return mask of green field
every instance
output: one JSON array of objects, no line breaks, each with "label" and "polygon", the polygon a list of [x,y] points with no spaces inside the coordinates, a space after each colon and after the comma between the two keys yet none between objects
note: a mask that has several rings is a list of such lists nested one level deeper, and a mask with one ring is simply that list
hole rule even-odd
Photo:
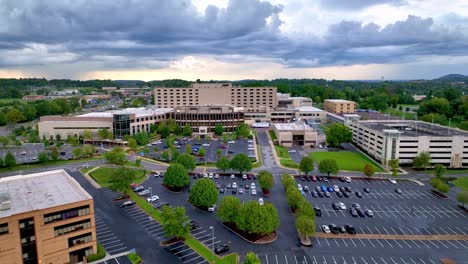
[{"label": "green field", "polygon": [[374,168],[376,173],[385,171],[377,164],[362,154],[357,152],[343,151],[339,151],[337,152],[311,152],[310,157],[317,163],[325,159],[332,159],[336,160],[337,164],[338,164],[339,170],[354,171],[362,171],[364,167],[367,163],[371,164]]},{"label": "green field", "polygon": [[[114,172],[114,171],[120,169],[118,168],[101,167],[90,173],[90,176],[102,187],[109,187],[110,183],[109,182],[111,176]],[[132,170],[134,173],[133,178],[133,182],[138,183],[142,183],[145,179],[146,171],[142,169],[134,169]]]},{"label": "green field", "polygon": [[461,177],[459,178],[455,179],[457,180],[452,181],[453,184],[462,189],[467,190],[468,190],[468,177]]},{"label": "green field", "polygon": [[277,137],[274,131],[272,130],[267,131],[269,132],[270,137],[272,141],[277,140]]},{"label": "green field", "polygon": [[288,152],[287,148],[278,145],[274,145],[275,149],[281,165],[285,167],[292,168],[298,168],[298,164],[293,161],[290,156]]}]

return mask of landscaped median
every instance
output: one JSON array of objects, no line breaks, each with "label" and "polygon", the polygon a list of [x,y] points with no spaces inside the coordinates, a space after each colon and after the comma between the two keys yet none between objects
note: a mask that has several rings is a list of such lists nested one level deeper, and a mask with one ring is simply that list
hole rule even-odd
[{"label": "landscaped median", "polygon": [[[206,261],[211,261],[213,257],[213,252],[204,245],[197,240],[190,234],[189,234],[184,237],[185,239],[185,243],[196,252],[202,256]],[[151,204],[150,204],[143,198],[139,196],[135,193],[131,191],[130,196],[131,200],[135,201],[138,206],[159,223],[161,222],[160,212],[154,209]],[[215,255],[215,263],[228,264],[237,264],[238,255],[236,254],[225,255],[222,259],[219,256]]]},{"label": "landscaped median", "polygon": [[325,152],[311,152],[309,155],[315,162],[320,163],[320,161],[327,159],[332,159],[336,161],[339,169],[345,171],[357,171],[362,172],[366,164],[370,164],[374,169],[375,172],[384,172],[384,170],[376,163],[368,158],[364,155],[358,152],[344,151],[329,151]]},{"label": "landscaped median", "polygon": [[287,148],[278,145],[274,145],[275,149],[277,155],[281,165],[285,167],[297,169],[299,167],[297,163],[292,160],[288,152]]}]

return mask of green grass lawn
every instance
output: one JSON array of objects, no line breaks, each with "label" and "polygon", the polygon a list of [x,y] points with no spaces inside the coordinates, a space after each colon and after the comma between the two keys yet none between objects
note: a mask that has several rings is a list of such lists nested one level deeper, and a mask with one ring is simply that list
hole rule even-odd
[{"label": "green grass lawn", "polygon": [[[109,182],[111,176],[114,172],[114,171],[120,169],[118,168],[101,167],[90,173],[90,176],[102,187],[109,187],[110,183]],[[142,169],[131,169],[134,173],[133,178],[133,182],[138,183],[142,183],[145,179],[146,171]]]},{"label": "green grass lawn", "polygon": [[337,164],[338,164],[339,170],[356,171],[362,171],[366,163],[371,164],[374,168],[376,173],[385,171],[377,164],[362,154],[357,152],[343,151],[339,151],[337,152],[311,152],[310,157],[317,163],[325,159],[332,159],[336,160]]},{"label": "green grass lawn", "polygon": [[291,158],[288,152],[287,148],[283,147],[284,146],[274,145],[278,158],[288,159],[292,159]]},{"label": "green grass lawn", "polygon": [[468,177],[461,177],[459,178],[455,179],[457,180],[452,181],[453,184],[462,189],[467,190],[468,190]]},{"label": "green grass lawn", "polygon": [[269,132],[270,137],[272,141],[277,140],[277,137],[274,131],[272,130],[267,131]]}]

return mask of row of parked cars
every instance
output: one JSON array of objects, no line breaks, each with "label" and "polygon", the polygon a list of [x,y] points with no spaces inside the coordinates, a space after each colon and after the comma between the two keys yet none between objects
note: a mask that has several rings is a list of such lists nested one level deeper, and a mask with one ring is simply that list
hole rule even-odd
[{"label": "row of parked cars", "polygon": [[[357,203],[352,203],[351,207],[349,209],[349,214],[350,212],[351,216],[356,217],[358,216],[363,217],[367,216],[369,217],[373,217],[374,215],[373,211],[368,209],[363,208]],[[335,210],[347,210],[347,208],[345,204],[341,202],[336,202],[338,203],[332,203],[332,208]]]},{"label": "row of parked cars", "polygon": [[[351,188],[347,186],[345,187],[340,187],[336,185],[327,187],[328,186],[323,185],[319,186],[315,186],[315,190],[309,190],[311,189],[307,186],[303,186],[300,184],[298,184],[298,189],[304,196],[306,191],[307,192],[311,191],[310,192],[313,197],[331,197],[331,193],[336,193],[337,196],[341,198],[342,197],[348,198],[350,197],[352,192]],[[357,197],[362,198],[364,194],[360,191],[356,191],[354,192]],[[364,193],[370,193],[370,189],[368,188],[363,188]]]},{"label": "row of parked cars", "polygon": [[336,234],[345,233],[352,234],[352,235],[356,234],[356,231],[355,227],[349,224],[342,226],[338,226],[335,224],[331,224],[329,225],[322,225],[321,227],[323,232],[326,233],[331,233]]},{"label": "row of parked cars", "polygon": [[[301,176],[298,178],[302,181],[323,182],[329,182],[329,181],[328,177],[324,176],[308,175],[304,175],[306,176]],[[347,177],[340,177],[340,181],[350,183],[351,181],[351,177],[345,176]]]},{"label": "row of parked cars", "polygon": [[233,182],[232,185],[229,182],[226,186],[219,184],[221,183],[217,183],[216,186],[219,190],[219,193],[223,194],[224,193],[228,191],[226,190],[231,190],[231,193],[233,194],[240,193],[238,194],[242,194],[244,193],[244,189],[246,190],[250,190],[250,194],[253,195],[257,195],[257,192],[256,185],[253,181],[250,185],[248,184],[243,185],[245,186],[239,185],[235,182]]}]

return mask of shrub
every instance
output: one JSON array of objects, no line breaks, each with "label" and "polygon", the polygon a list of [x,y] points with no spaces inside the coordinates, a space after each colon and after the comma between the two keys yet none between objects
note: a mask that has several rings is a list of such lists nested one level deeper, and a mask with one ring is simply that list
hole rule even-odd
[{"label": "shrub", "polygon": [[106,256],[106,253],[104,249],[100,243],[97,243],[97,253],[87,256],[87,261],[90,262],[96,261],[102,259]]}]

